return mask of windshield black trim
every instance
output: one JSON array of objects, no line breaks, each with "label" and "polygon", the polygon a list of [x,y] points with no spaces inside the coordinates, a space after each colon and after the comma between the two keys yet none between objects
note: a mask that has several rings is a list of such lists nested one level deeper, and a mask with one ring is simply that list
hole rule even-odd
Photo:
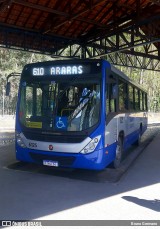
[{"label": "windshield black trim", "polygon": [[[66,136],[70,135],[79,136],[83,136],[87,137],[92,131],[96,129],[100,122],[100,116],[101,118],[100,112],[102,104],[102,93],[101,94],[99,110],[99,117],[98,122],[91,127],[88,128],[83,130],[72,131],[68,131],[62,130],[61,131],[57,130],[46,130],[34,128],[29,127],[29,128],[25,126],[19,121],[19,123],[22,129],[22,131],[27,133],[27,132],[31,133],[31,132],[44,135],[59,136]],[[92,76],[91,76],[87,74],[82,74],[80,77],[78,74],[78,79],[82,79],[86,77],[86,78],[90,79],[92,78],[96,80],[100,80],[100,90],[102,91],[102,77],[101,73],[95,73],[97,74],[92,74]],[[39,78],[42,80],[40,81],[44,81],[46,77],[38,77],[37,76],[35,80],[31,79],[25,77],[28,84],[29,83],[34,82],[39,80]],[[54,80],[55,78],[55,76],[53,77],[47,77],[47,81]],[[23,76],[22,76],[20,85],[21,84],[22,86],[22,82],[25,80]],[[18,105],[18,111],[20,107],[20,102]],[[20,91],[19,95],[21,98],[21,89]],[[60,79],[61,78],[57,77],[56,78]],[[77,78],[76,75],[74,77]],[[73,76],[71,76],[72,77],[73,79]],[[19,87],[21,88],[21,86]],[[68,78],[68,75],[67,76]]]}]

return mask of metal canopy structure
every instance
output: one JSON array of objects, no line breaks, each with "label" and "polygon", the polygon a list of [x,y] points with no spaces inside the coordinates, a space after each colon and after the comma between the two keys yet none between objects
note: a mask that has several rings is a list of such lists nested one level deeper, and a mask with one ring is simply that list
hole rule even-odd
[{"label": "metal canopy structure", "polygon": [[160,0],[73,0],[13,0],[0,0],[0,46],[3,47],[52,55],[54,57],[87,58],[97,58],[101,57],[106,58],[114,64],[126,66],[132,66],[146,69],[150,69],[160,71]]}]

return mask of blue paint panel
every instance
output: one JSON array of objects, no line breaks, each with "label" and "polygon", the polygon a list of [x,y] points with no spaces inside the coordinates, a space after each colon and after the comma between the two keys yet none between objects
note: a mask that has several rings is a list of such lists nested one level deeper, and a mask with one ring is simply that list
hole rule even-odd
[{"label": "blue paint panel", "polygon": [[116,142],[112,144],[105,148],[104,153],[104,159],[105,167],[109,165],[115,158],[116,154],[116,149],[117,143]]},{"label": "blue paint panel", "polygon": [[[35,163],[39,163],[37,161],[32,159],[30,155],[30,151],[31,152],[37,155],[46,155],[46,161],[50,156],[69,157],[67,158],[73,157],[75,158],[74,163],[70,165],[64,167],[77,168],[92,169],[97,170],[101,170],[105,168],[107,166],[115,159],[117,142],[116,144],[116,141],[115,143],[110,145],[105,148],[103,148],[103,137],[97,148],[100,149],[88,154],[84,154],[78,153],[80,154],[68,153],[64,153],[43,151],[30,149],[26,148],[22,148],[18,145],[16,145],[16,156],[17,160]],[[131,134],[125,137],[124,142],[124,149],[126,149],[138,139],[139,131],[136,131]],[[97,130],[99,133],[101,130],[100,126]]]},{"label": "blue paint panel", "polygon": [[36,150],[27,149],[27,148],[23,149],[17,145],[16,148],[16,156],[17,160],[34,163],[40,164],[44,163],[33,159],[32,158],[30,155],[30,153],[34,153],[36,155],[40,156],[40,157],[45,155],[45,160],[48,160],[48,157],[54,156],[57,157],[61,157],[63,160],[63,157],[67,158],[68,156],[68,159],[72,157],[75,157],[74,163],[68,166],[63,166],[61,167],[78,168],[91,169],[96,170],[100,170],[104,169],[106,165],[105,164],[103,160],[103,150],[98,150],[92,153],[84,155],[80,153],[79,154],[69,153],[65,153],[51,152]]}]

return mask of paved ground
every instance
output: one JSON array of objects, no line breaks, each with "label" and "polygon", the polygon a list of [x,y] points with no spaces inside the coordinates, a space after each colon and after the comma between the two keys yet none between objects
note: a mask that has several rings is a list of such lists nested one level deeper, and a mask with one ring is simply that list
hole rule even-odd
[{"label": "paved ground", "polygon": [[[15,168],[16,162],[14,154],[14,146],[12,142],[7,142],[0,146],[0,219],[21,220],[38,219],[51,220],[128,220],[160,220],[160,153],[159,146],[160,136],[159,132],[160,128],[158,124],[154,124],[149,126],[148,130],[143,138],[143,144],[146,148],[143,151],[138,148],[133,150],[134,153],[139,152],[136,159],[125,172],[122,172],[121,176],[117,179],[108,179],[108,173],[112,171],[110,169],[98,174],[82,171],[78,171],[78,175],[74,175],[74,171],[66,172],[68,171],[57,172],[35,166],[20,164]],[[0,139],[7,136],[12,137],[14,133],[7,134],[1,133]],[[23,168],[27,166],[27,170]],[[133,155],[131,152],[129,155]]]},{"label": "paved ground", "polygon": [[15,116],[11,115],[7,115],[3,116],[0,116],[0,132],[5,132],[3,131],[8,132],[13,131],[15,126]]}]

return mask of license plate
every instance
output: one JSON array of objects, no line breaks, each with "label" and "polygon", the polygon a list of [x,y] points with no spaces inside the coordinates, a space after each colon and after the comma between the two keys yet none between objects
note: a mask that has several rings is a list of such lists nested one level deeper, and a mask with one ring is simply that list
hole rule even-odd
[{"label": "license plate", "polygon": [[58,161],[44,160],[43,161],[43,165],[47,166],[58,167],[59,165]]}]

